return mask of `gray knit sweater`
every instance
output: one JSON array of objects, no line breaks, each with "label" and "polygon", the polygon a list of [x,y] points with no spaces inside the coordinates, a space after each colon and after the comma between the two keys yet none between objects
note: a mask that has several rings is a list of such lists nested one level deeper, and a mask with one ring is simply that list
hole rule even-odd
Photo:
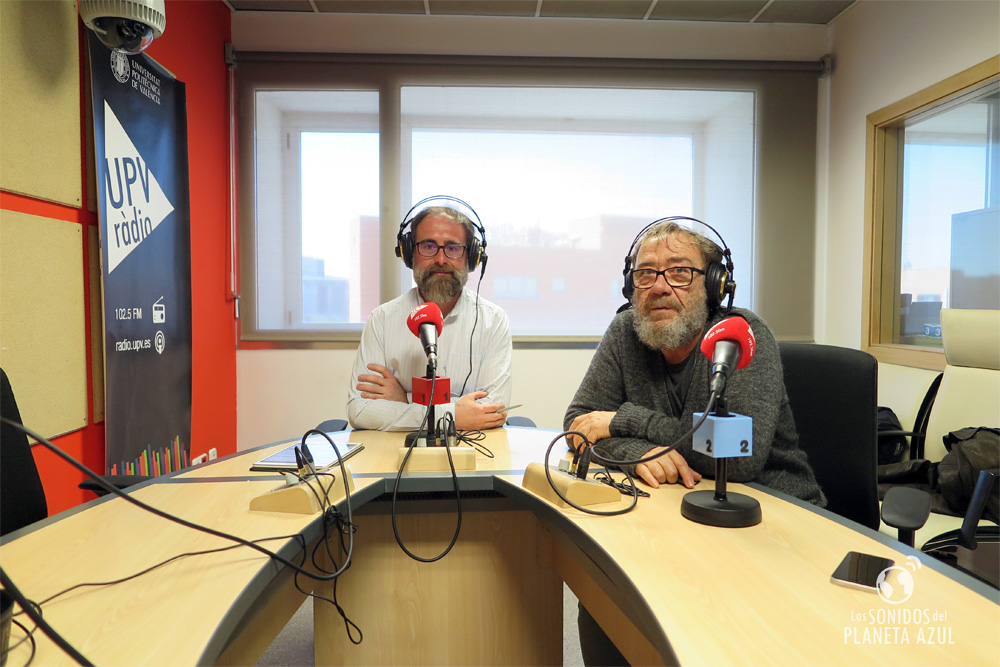
[{"label": "gray knit sweater", "polygon": [[[697,350],[694,369],[681,416],[675,413],[667,393],[666,365],[661,353],[648,347],[639,340],[633,327],[634,310],[629,309],[617,315],[606,332],[564,418],[564,426],[568,429],[574,418],[591,411],[617,411],[610,424],[611,437],[600,441],[600,447],[618,460],[637,459],[654,447],[669,445],[693,426],[693,412],[703,412],[709,400],[709,360]],[[728,480],[736,482],[755,482],[823,507],[826,502],[804,453],[798,446],[798,438],[784,385],[778,349],[772,333],[760,317],[747,310],[733,309],[731,314],[741,316],[749,322],[756,338],[756,351],[752,363],[745,369],[735,370],[729,378],[725,394],[730,412],[751,417],[753,421],[753,456],[728,459]],[[694,451],[689,436],[677,448],[691,467],[707,478],[714,477],[715,464],[712,458]],[[706,331],[723,317],[710,317]]]}]

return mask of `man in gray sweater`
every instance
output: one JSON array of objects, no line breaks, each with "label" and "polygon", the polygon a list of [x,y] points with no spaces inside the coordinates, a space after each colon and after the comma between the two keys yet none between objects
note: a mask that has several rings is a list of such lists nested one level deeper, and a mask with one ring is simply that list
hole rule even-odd
[{"label": "man in gray sweater", "polygon": [[[721,295],[706,293],[706,278],[717,290],[723,254],[714,242],[669,220],[652,226],[635,243],[625,291],[631,290],[632,308],[618,314],[610,325],[564,418],[565,428],[581,432],[603,452],[618,460],[639,459],[663,450],[692,428],[694,412],[704,412],[709,400],[709,361],[698,349],[705,331],[728,314],[720,312]],[[756,339],[756,352],[750,365],[731,374],[725,392],[730,411],[753,418],[753,456],[729,459],[728,480],[736,482],[755,482],[823,507],[825,500],[803,451],[798,447],[795,426],[785,390],[777,345],[767,325],[751,311],[734,309],[727,315],[746,318]],[[678,482],[691,489],[698,480],[714,474],[714,459],[693,451],[691,437],[685,438],[674,451],[635,467],[635,473],[651,487]]]},{"label": "man in gray sweater", "polygon": [[[581,432],[605,454],[619,460],[636,460],[662,451],[691,429],[694,412],[704,412],[709,402],[709,361],[698,349],[705,332],[729,314],[745,318],[756,339],[755,355],[747,368],[732,371],[725,390],[729,411],[753,418],[753,455],[729,459],[727,479],[737,482],[756,482],[823,507],[826,502],[798,440],[784,384],[778,349],[771,331],[759,317],[747,310],[733,309],[731,313],[719,312],[724,295],[736,288],[722,262],[724,253],[714,242],[669,220],[651,225],[634,241],[625,275],[625,292],[633,307],[618,314],[610,325],[564,418],[565,429]],[[690,435],[673,450],[649,462],[635,466],[635,472],[649,487],[678,482],[689,488],[714,473],[714,459],[693,450]],[[578,624],[585,665],[625,665],[629,664],[581,603]]]}]

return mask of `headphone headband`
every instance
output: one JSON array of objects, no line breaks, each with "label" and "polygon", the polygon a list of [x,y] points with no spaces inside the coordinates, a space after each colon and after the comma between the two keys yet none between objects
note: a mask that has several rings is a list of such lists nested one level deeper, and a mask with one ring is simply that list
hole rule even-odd
[{"label": "headphone headband", "polygon": [[[715,228],[700,220],[687,216],[669,216],[655,220],[643,227],[634,239],[625,258],[625,267],[623,271],[624,281],[622,292],[624,297],[630,301],[635,290],[631,275],[633,256],[637,245],[647,231],[661,223],[687,221],[699,224],[711,230],[721,240],[722,262],[710,262],[705,271],[706,292],[709,308],[712,312],[719,307],[728,294],[728,302],[725,307],[727,313],[731,310],[737,284],[732,278],[734,269],[730,249],[721,235]],[[695,230],[687,230],[697,235]]]},{"label": "headphone headband", "polygon": [[[414,217],[425,209],[431,207],[427,204],[441,202],[441,206],[452,209],[464,215],[469,221],[474,231],[478,233],[479,239],[474,238],[468,239],[467,256],[467,263],[470,271],[474,270],[480,263],[484,274],[488,257],[485,252],[487,244],[485,230],[477,213],[468,203],[456,197],[445,195],[436,195],[420,200],[410,208],[404,217],[397,234],[397,245],[395,251],[396,256],[402,258],[408,269],[413,267],[413,254],[415,246],[412,225]],[[461,211],[458,207],[466,209]],[[407,226],[411,228],[406,231]]]}]

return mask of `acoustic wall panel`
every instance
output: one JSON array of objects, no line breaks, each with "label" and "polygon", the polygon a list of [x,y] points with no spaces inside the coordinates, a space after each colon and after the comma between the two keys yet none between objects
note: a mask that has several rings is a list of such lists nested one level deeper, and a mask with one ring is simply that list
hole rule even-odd
[{"label": "acoustic wall panel", "polygon": [[10,377],[24,424],[45,437],[60,435],[87,426],[87,406],[86,343],[84,301],[83,225],[4,210],[0,210],[0,364]]},{"label": "acoustic wall panel", "polygon": [[82,204],[80,90],[80,60],[76,3],[72,0],[35,1],[29,0],[1,0],[0,5],[0,79],[3,83],[3,92],[0,96],[0,189],[76,207]]}]

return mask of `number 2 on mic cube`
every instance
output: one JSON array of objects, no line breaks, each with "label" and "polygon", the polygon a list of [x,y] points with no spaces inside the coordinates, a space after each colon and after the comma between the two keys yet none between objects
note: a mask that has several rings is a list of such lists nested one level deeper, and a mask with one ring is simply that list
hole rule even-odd
[{"label": "number 2 on mic cube", "polygon": [[[747,457],[752,455],[752,418],[734,413],[726,417],[720,417],[710,414],[693,436],[693,450],[714,458]],[[695,413],[693,417],[695,424],[700,418],[702,413]]]}]

